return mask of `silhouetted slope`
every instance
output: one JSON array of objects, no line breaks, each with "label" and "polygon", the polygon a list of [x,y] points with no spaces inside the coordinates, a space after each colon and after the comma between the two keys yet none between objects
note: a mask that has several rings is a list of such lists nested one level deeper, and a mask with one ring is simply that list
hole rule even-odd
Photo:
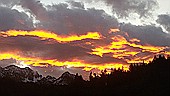
[{"label": "silhouetted slope", "polygon": [[[153,61],[148,64],[131,64],[130,67],[130,71],[128,72],[124,72],[124,71],[120,69],[116,70],[112,70],[111,74],[102,73],[101,76],[97,76],[91,77],[91,81],[92,86],[96,86],[96,88],[100,87],[101,86],[106,87],[110,89],[114,89],[114,93],[116,94],[129,95],[165,95],[170,94],[170,92],[167,90],[170,90],[170,57],[167,58],[167,59],[163,56],[165,55],[159,55],[154,57]],[[110,90],[109,92],[111,92]]]}]

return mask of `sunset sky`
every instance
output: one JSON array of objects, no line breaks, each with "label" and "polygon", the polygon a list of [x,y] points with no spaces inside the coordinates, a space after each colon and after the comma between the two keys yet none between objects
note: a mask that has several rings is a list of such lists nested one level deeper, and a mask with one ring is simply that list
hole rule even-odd
[{"label": "sunset sky", "polygon": [[170,1],[168,0],[98,0],[39,0],[41,1],[33,0],[0,0],[0,65],[2,67],[13,64],[22,67],[29,67],[37,71],[45,76],[50,75],[57,77],[60,76],[63,72],[68,71],[72,73],[81,73],[86,80],[88,78],[89,72],[93,71],[97,72],[100,70],[123,67],[127,70],[129,63],[138,63],[143,61],[147,63],[152,60],[154,55],[161,54],[170,55],[170,7],[169,9]]}]

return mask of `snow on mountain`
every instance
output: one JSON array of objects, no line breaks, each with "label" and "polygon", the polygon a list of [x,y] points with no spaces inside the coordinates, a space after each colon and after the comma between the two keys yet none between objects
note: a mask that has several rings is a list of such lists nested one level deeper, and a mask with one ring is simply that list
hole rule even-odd
[{"label": "snow on mountain", "polygon": [[64,73],[57,79],[58,86],[59,85],[68,85],[75,79],[75,75],[70,73],[68,71]]},{"label": "snow on mountain", "polygon": [[47,75],[49,76],[44,77],[40,80],[39,81],[38,83],[40,84],[53,85],[57,85],[56,80],[58,80],[54,77]]},{"label": "snow on mountain", "polygon": [[75,79],[75,75],[68,72],[68,71],[62,74],[58,79],[54,77],[47,75],[49,76],[43,77],[41,76],[43,75],[39,75],[37,71],[34,71],[28,67],[22,68],[19,67],[14,65],[9,65],[11,66],[8,66],[4,68],[0,67],[0,78],[7,78],[13,80],[17,82],[31,82],[40,84],[53,85],[68,85],[72,83]]},{"label": "snow on mountain", "polygon": [[40,84],[55,85],[68,85],[75,79],[75,75],[73,74],[68,73],[70,72],[66,72],[64,73],[57,79],[54,77],[47,75],[49,76],[44,77],[40,80],[39,81]]},{"label": "snow on mountain", "polygon": [[9,65],[11,66],[8,66],[4,68],[1,67],[0,70],[1,71],[0,74],[1,78],[9,78],[18,82],[36,82],[41,79],[42,76],[37,73],[39,72],[34,71],[28,67],[24,68],[20,68],[20,67],[13,65]]},{"label": "snow on mountain", "polygon": [[3,77],[4,76],[3,72],[4,74],[4,70],[1,66],[0,68],[0,77]]}]

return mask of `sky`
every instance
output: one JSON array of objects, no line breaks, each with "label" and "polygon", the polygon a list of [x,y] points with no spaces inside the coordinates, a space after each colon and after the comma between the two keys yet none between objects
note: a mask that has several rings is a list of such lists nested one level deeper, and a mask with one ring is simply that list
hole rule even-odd
[{"label": "sky", "polygon": [[99,72],[107,68],[108,72],[111,68],[123,68],[127,70],[130,63],[139,63],[143,62],[147,63],[151,61],[155,55],[161,54],[170,55],[170,9],[168,8],[170,1],[166,0],[95,0],[39,0],[41,1],[33,0],[0,0],[0,66],[4,67],[13,64],[22,67],[29,67],[37,71],[45,76],[50,75],[57,77],[61,75],[63,72],[68,71],[72,73],[77,73],[82,74],[84,79],[88,79],[89,73],[91,72]]},{"label": "sky", "polygon": [[[170,1],[168,0],[157,0],[157,1],[159,4],[159,9],[157,9],[157,13],[158,11],[160,15],[161,14],[170,13],[170,7],[169,9]],[[69,0],[40,0],[45,4],[50,4],[55,3],[59,3],[64,2]],[[79,1],[83,1],[81,0],[76,0]],[[83,0],[85,1],[87,0]]]}]

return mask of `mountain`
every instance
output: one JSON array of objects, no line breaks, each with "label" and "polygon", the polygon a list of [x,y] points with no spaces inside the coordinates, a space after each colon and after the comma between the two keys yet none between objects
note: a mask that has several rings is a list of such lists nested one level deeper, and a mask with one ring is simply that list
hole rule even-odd
[{"label": "mountain", "polygon": [[39,84],[52,85],[57,85],[57,80],[56,82],[57,79],[56,78],[49,75],[45,77],[44,77],[40,80],[38,82]]},{"label": "mountain", "polygon": [[36,82],[42,78],[42,75],[39,75],[37,71],[34,71],[28,67],[24,68],[20,68],[20,67],[13,65],[9,65],[11,66],[8,66],[4,68],[0,67],[0,78],[7,78],[11,80],[13,80],[17,82]]},{"label": "mountain", "polygon": [[63,73],[57,80],[58,85],[68,85],[72,83],[75,79],[75,75],[74,74],[70,74],[67,70],[67,72]]},{"label": "mountain", "polygon": [[3,67],[5,68],[0,67],[0,78],[2,78],[3,80],[3,78],[11,80],[18,82],[31,82],[40,84],[51,85],[67,85],[71,84],[74,80],[75,79],[75,75],[68,72],[68,71],[62,74],[58,79],[54,77],[47,75],[49,76],[43,77],[41,77],[43,76],[37,73],[39,72],[35,71],[34,71],[28,67],[24,68],[20,68],[20,67],[13,65],[9,65],[11,66]]},{"label": "mountain", "polygon": [[3,77],[4,76],[3,71],[4,71],[2,67],[0,67],[0,77]]},{"label": "mountain", "polygon": [[71,84],[74,80],[75,79],[75,75],[70,73],[68,71],[64,73],[57,79],[54,77],[47,75],[49,76],[44,77],[40,80],[39,81],[38,83],[40,84],[53,85],[67,85]]}]

